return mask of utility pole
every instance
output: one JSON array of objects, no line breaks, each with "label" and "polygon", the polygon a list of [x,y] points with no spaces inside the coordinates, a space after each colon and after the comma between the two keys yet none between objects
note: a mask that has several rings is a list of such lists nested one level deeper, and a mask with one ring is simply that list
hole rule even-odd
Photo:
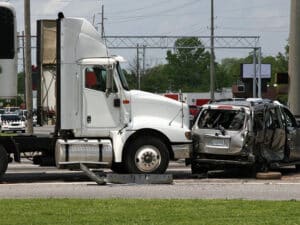
[{"label": "utility pole", "polygon": [[22,33],[22,49],[23,65],[24,79],[24,83],[22,84],[24,88],[24,98],[26,102],[26,82],[25,67],[25,42],[24,38],[25,40],[25,34],[23,30]]},{"label": "utility pole", "polygon": [[215,70],[214,63],[215,59],[214,50],[214,0],[211,0],[211,35],[210,39],[211,47],[210,45],[211,50],[210,61],[210,99],[213,100],[215,99],[214,95],[215,85]]},{"label": "utility pole", "polygon": [[104,5],[102,5],[101,20],[101,37],[104,38],[104,18],[105,20],[104,15]]},{"label": "utility pole", "polygon": [[139,44],[137,44],[137,53],[136,66],[136,70],[138,82],[138,90],[140,90],[140,80],[141,82],[140,73],[140,67],[139,63],[140,65],[139,60]]},{"label": "utility pole", "polygon": [[256,48],[254,48],[253,53],[253,95],[252,93],[253,98],[256,98],[256,88],[257,84],[256,75]]},{"label": "utility pole", "polygon": [[290,23],[289,46],[289,67],[288,71],[289,77],[289,86],[288,101],[288,105],[294,115],[299,118],[300,116],[300,105],[299,101],[300,95],[300,62],[299,64],[300,58],[300,45],[299,41],[300,37],[300,22],[299,24],[300,18],[300,1],[295,0],[291,0],[290,19]]},{"label": "utility pole", "polygon": [[146,47],[147,46],[143,45],[143,76],[145,76],[145,59],[146,51]]},{"label": "utility pole", "polygon": [[262,80],[261,75],[261,48],[262,47],[258,48],[258,72],[257,70],[258,74],[258,98],[262,98],[262,82],[261,78]]},{"label": "utility pole", "polygon": [[32,81],[31,54],[31,37],[30,16],[30,0],[24,0],[24,11],[25,31],[25,74],[26,94],[26,99],[27,117],[28,115],[27,122],[27,131],[29,134],[33,134],[33,123],[32,102]]}]

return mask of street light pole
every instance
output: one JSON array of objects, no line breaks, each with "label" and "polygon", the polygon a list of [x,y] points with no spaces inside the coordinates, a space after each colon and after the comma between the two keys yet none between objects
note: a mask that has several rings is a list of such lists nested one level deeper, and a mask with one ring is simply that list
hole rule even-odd
[{"label": "street light pole", "polygon": [[210,41],[211,45],[210,64],[210,99],[213,100],[215,99],[214,95],[215,83],[215,75],[214,58],[215,60],[214,51],[214,0],[211,0],[211,34]]}]

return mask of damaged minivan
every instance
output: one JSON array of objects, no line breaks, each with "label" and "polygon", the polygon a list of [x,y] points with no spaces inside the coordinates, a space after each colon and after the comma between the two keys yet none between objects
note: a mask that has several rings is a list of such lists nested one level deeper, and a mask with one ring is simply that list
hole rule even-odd
[{"label": "damaged minivan", "polygon": [[251,99],[233,99],[219,100],[203,105],[195,121],[192,129],[193,141],[194,145],[191,154],[191,163],[192,173],[205,173],[209,170],[223,169],[233,167],[242,167],[249,168],[249,172],[267,171],[269,168],[278,167],[285,165],[295,165],[297,170],[300,170],[300,129],[294,117],[288,108],[276,101],[249,98]]}]

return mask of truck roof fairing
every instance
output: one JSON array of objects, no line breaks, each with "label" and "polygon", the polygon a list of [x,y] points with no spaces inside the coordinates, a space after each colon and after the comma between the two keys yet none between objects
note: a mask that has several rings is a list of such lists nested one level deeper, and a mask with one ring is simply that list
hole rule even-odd
[{"label": "truck roof fairing", "polygon": [[61,21],[61,63],[74,63],[82,59],[89,58],[95,58],[108,57],[109,55],[108,50],[102,40],[100,35],[90,22],[83,18],[62,18]]}]

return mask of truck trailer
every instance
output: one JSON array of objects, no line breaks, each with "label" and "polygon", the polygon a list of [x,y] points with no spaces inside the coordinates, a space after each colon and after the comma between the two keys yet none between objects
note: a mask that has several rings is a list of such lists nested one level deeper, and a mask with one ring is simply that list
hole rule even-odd
[{"label": "truck trailer", "polygon": [[35,164],[56,166],[60,168],[76,168],[81,163],[91,167],[107,167],[118,173],[165,173],[170,160],[188,158],[192,142],[189,126],[189,112],[187,104],[154,94],[136,90],[130,90],[120,65],[121,57],[111,55],[100,35],[86,19],[80,18],[65,18],[61,12],[56,20],[38,20],[37,35],[37,61],[41,79],[38,92],[38,110],[42,112],[46,105],[44,101],[49,93],[55,94],[51,98],[56,118],[54,131],[46,135],[23,135],[0,137],[0,175],[4,174],[10,161],[20,162],[20,153],[37,152],[33,160]]}]

